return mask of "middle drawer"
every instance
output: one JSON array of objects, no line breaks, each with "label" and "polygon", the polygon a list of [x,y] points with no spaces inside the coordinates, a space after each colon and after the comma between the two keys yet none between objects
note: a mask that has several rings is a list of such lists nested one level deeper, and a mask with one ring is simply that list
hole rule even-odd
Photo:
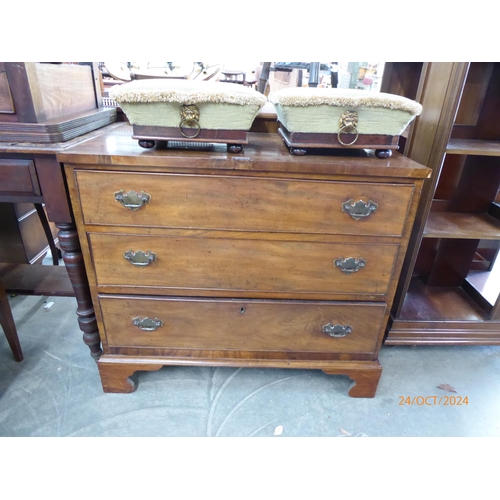
[{"label": "middle drawer", "polygon": [[152,293],[147,288],[162,290],[224,290],[252,292],[342,294],[368,294],[383,297],[387,292],[399,246],[398,244],[348,243],[333,243],[229,238],[216,238],[204,233],[202,237],[173,236],[169,237],[99,233],[88,233],[98,286],[118,286],[136,288],[136,293]]}]

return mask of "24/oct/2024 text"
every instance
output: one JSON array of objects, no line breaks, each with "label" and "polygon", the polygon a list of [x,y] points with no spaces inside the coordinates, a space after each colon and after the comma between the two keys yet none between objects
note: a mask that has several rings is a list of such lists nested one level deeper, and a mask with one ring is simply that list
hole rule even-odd
[{"label": "24/oct/2024 text", "polygon": [[399,396],[399,406],[406,406],[404,405],[413,406],[465,406],[469,404],[469,400],[468,396],[463,397],[461,396],[449,396],[448,395],[444,396]]}]

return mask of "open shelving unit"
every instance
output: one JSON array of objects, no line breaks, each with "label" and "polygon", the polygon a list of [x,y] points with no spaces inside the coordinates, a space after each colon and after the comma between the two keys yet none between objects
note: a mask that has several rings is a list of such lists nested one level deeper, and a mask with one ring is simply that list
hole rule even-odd
[{"label": "open shelving unit", "polygon": [[[500,345],[500,119],[500,63],[486,62],[467,63],[392,63],[391,79],[385,90],[412,98],[422,103],[424,110],[408,134],[404,154],[433,169],[433,176],[425,187],[388,327],[386,344],[393,345],[483,344]],[[417,92],[404,85],[404,79],[398,79],[398,72],[408,71],[409,64],[418,82]]]}]

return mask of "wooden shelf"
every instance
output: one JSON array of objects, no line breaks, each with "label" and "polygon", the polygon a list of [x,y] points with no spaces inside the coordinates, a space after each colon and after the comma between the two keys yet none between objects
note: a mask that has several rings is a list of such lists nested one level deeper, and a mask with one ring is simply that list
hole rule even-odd
[{"label": "wooden shelf", "polygon": [[496,141],[492,141],[468,139],[450,139],[446,149],[447,154],[477,155],[484,156],[500,156],[500,142]]},{"label": "wooden shelf", "polygon": [[468,294],[493,318],[497,319],[500,315],[500,259],[496,258],[490,271],[470,271],[463,285]]},{"label": "wooden shelf", "polygon": [[472,345],[500,345],[500,321],[490,319],[487,313],[460,287],[429,287],[421,281],[411,282],[401,313],[398,318],[392,320],[392,324],[385,345],[440,345],[451,344],[456,345],[462,343]]},{"label": "wooden shelf", "polygon": [[[490,270],[493,259],[500,265],[500,259],[495,257],[500,240],[500,207],[499,200],[500,176],[500,122],[497,117],[500,106],[500,62],[457,63],[425,63],[421,71],[416,99],[423,107],[422,115],[415,121],[405,149],[406,155],[433,169],[433,175],[423,192],[421,206],[417,215],[394,304],[386,344],[393,345],[500,345],[500,270]],[[495,254],[487,257],[477,259],[479,251],[487,248]]]},{"label": "wooden shelf", "polygon": [[412,283],[409,288],[399,319],[407,321],[431,322],[450,321],[472,322],[477,321],[484,321],[488,319],[486,314],[468,295],[461,287],[434,287],[428,286],[419,280]]},{"label": "wooden shelf", "polygon": [[497,268],[496,272],[492,271],[471,271],[467,277],[466,280],[469,286],[473,288],[476,292],[482,296],[491,309],[497,301],[500,293],[500,274]]},{"label": "wooden shelf", "polygon": [[500,239],[500,221],[488,214],[463,213],[459,212],[430,212],[424,230],[423,237],[428,238],[474,239],[493,240]]},{"label": "wooden shelf", "polygon": [[0,264],[0,278],[5,289],[9,293],[16,293],[22,295],[68,296],[73,296],[75,295],[65,266],[34,265],[26,264]]}]

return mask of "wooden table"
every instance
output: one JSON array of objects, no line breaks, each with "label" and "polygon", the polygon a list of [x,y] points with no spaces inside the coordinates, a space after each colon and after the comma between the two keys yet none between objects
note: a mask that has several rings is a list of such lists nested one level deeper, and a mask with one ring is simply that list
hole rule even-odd
[{"label": "wooden table", "polygon": [[56,160],[56,154],[110,131],[123,126],[123,123],[115,123],[65,142],[44,144],[11,142],[0,142],[0,202],[9,202],[44,203],[49,220],[55,224],[59,231],[59,240],[65,266],[31,266],[27,264],[0,264],[0,276],[6,290],[23,294],[65,296],[76,296],[78,322],[83,334],[84,343],[89,347],[92,358],[98,359],[101,354],[101,345],[80,245],[72,211],[69,201],[67,188],[61,164]]}]

